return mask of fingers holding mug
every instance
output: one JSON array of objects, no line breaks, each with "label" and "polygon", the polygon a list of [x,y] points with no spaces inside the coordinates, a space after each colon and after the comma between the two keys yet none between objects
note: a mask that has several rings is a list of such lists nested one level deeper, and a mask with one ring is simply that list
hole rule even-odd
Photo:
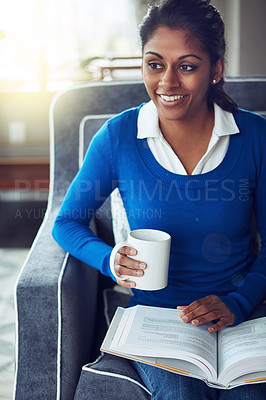
[{"label": "fingers holding mug", "polygon": [[[137,256],[137,250],[131,247],[127,246],[123,246],[118,250],[114,259],[114,269],[117,276],[117,280],[120,285],[125,287],[129,287],[131,288],[136,286],[135,282],[130,281],[130,277],[141,277],[144,275],[144,271],[146,267],[146,263],[142,262],[142,261],[130,258],[130,256]],[[126,276],[127,280],[123,280],[118,278],[120,276]]]},{"label": "fingers holding mug", "polygon": [[127,240],[116,244],[111,253],[110,260],[110,269],[113,277],[119,285],[142,290],[159,290],[165,288],[168,283],[168,275],[170,251],[171,237],[168,233],[153,229],[138,229],[129,232]]}]

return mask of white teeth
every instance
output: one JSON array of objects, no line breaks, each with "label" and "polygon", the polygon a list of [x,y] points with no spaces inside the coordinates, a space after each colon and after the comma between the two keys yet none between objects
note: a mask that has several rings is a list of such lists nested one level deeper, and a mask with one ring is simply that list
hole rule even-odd
[{"label": "white teeth", "polygon": [[182,99],[185,96],[183,95],[178,95],[172,96],[160,95],[160,96],[163,100],[168,101],[168,102]]}]

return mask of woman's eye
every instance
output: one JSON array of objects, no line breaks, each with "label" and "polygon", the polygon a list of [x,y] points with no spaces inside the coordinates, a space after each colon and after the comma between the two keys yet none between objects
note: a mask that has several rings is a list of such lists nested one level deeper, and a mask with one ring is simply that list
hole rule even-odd
[{"label": "woman's eye", "polygon": [[196,66],[188,65],[182,65],[180,68],[181,70],[189,72],[190,71],[192,71],[196,69],[197,68]]},{"label": "woman's eye", "polygon": [[148,63],[149,67],[153,70],[159,70],[163,69],[163,66],[161,64],[153,62],[149,62],[151,63]]}]

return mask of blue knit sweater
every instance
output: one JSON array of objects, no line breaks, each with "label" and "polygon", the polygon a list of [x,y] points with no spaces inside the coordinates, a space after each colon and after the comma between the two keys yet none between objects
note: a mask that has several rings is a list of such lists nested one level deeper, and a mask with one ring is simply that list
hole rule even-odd
[{"label": "blue knit sweater", "polygon": [[[241,133],[231,136],[228,150],[224,159],[218,167],[207,173],[199,175],[177,175],[165,169],[157,162],[149,148],[146,139],[137,139],[137,120],[140,107],[126,111],[107,122],[94,137],[87,152],[84,163],[69,189],[54,226],[53,233],[54,238],[66,251],[90,265],[100,270],[103,274],[111,276],[109,261],[112,248],[95,236],[88,226],[92,216],[115,187],[119,188],[131,229],[147,228],[163,230],[169,233],[172,238],[168,287],[157,291],[133,290],[134,294],[131,304],[141,304],[165,307],[174,307],[188,304],[195,300],[214,293],[220,297],[235,315],[235,324],[244,321],[266,296],[266,120],[258,115],[242,110],[235,114],[235,119]],[[256,217],[257,227],[261,237],[261,249],[259,255],[255,257],[250,229],[253,213]]]}]

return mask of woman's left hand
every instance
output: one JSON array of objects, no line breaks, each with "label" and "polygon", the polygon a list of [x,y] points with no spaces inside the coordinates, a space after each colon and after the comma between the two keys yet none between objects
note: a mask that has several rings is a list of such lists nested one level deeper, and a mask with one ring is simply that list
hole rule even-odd
[{"label": "woman's left hand", "polygon": [[220,299],[217,295],[211,295],[203,298],[194,302],[187,306],[179,306],[176,308],[183,311],[179,315],[183,322],[187,323],[191,322],[193,325],[198,326],[203,324],[207,322],[211,322],[215,320],[219,320],[208,328],[208,331],[212,333],[216,331],[234,323],[235,317],[234,315],[228,308]]}]

